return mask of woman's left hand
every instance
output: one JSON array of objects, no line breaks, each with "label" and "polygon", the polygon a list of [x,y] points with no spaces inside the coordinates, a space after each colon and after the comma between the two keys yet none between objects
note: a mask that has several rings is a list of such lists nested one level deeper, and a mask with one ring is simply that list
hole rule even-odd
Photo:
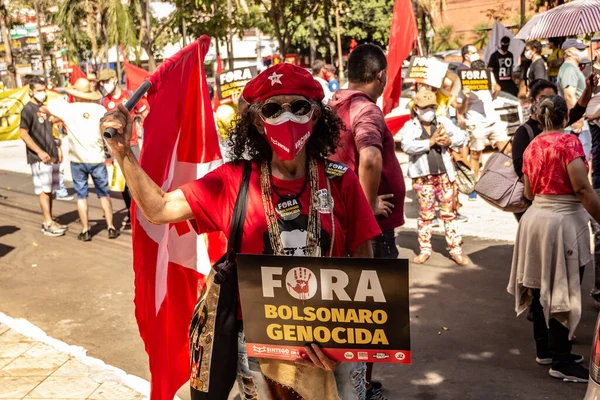
[{"label": "woman's left hand", "polygon": [[331,372],[335,371],[340,362],[332,360],[324,354],[317,344],[314,343],[309,346],[305,346],[305,350],[309,360],[304,359],[302,360],[295,361],[300,364],[319,368]]}]

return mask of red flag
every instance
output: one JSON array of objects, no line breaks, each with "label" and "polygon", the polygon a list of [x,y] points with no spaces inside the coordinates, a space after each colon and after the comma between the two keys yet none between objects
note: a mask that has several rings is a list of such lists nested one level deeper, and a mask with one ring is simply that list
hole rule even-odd
[{"label": "red flag", "polygon": [[150,72],[142,68],[136,66],[130,63],[126,57],[124,50],[122,46],[120,46],[121,53],[123,60],[123,65],[125,73],[126,83],[127,89],[135,92],[144,80],[150,76]]},{"label": "red flag", "polygon": [[393,15],[391,26],[388,54],[387,86],[384,91],[383,98],[383,110],[384,114],[388,114],[399,105],[399,101],[402,89],[402,66],[404,61],[413,49],[413,46],[418,34],[418,30],[413,11],[411,0],[395,0]]},{"label": "red flag", "polygon": [[73,86],[77,80],[77,79],[82,78],[87,78],[87,75],[75,64],[71,62],[70,64],[71,72],[70,80],[69,81],[71,86]]},{"label": "red flag", "polygon": [[[148,354],[152,381],[151,398],[155,400],[172,399],[177,391],[189,378],[189,326],[204,275],[208,273],[212,264],[225,253],[225,238],[223,234],[197,235],[189,222],[167,225],[152,225],[134,206],[133,245],[135,281],[135,303],[138,326]],[[210,37],[202,37],[167,60],[148,78],[152,85],[148,95],[151,110],[144,122],[145,139],[141,159],[141,167],[164,191],[171,191],[186,183],[199,178],[222,163],[217,134],[210,103],[204,65],[204,59],[210,45]]]}]

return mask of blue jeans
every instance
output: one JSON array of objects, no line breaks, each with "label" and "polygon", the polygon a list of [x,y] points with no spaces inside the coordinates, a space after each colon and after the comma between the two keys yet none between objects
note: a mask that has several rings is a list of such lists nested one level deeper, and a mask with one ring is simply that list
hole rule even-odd
[{"label": "blue jeans", "polygon": [[[240,331],[238,346],[238,362],[237,381],[241,399],[269,399],[270,396],[266,381],[260,369],[259,359],[247,356],[245,336]],[[336,379],[338,394],[342,400],[366,400],[366,364],[361,362],[355,363],[343,362],[338,367],[334,373]]]},{"label": "blue jeans", "polygon": [[108,189],[108,175],[106,167],[103,163],[95,164],[75,163],[71,162],[71,168],[74,188],[78,199],[88,199],[88,176],[91,175],[98,198],[109,196]]}]

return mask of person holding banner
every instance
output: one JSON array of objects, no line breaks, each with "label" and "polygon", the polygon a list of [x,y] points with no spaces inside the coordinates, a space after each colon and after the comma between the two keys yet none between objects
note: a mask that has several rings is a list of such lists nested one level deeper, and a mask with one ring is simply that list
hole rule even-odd
[{"label": "person holding banner", "polygon": [[422,264],[428,260],[432,253],[431,240],[436,203],[439,203],[440,217],[444,223],[446,239],[450,252],[451,257],[458,265],[466,265],[469,261],[462,253],[461,245],[462,239],[458,231],[454,203],[454,188],[455,172],[449,151],[449,147],[458,148],[463,147],[467,141],[466,133],[454,125],[449,118],[436,116],[437,101],[434,92],[427,90],[417,92],[414,102],[411,121],[407,122],[400,132],[402,136],[402,148],[409,156],[408,176],[413,179],[413,188],[416,192],[419,204],[418,235],[420,254],[414,259],[415,263]]},{"label": "person holding banner", "polygon": [[[139,210],[153,224],[167,224],[194,219],[196,232],[229,232],[234,208],[246,165],[245,158],[250,160],[249,192],[241,242],[241,253],[287,255],[373,257],[370,239],[380,236],[381,232],[356,176],[347,166],[325,160],[327,155],[334,153],[340,136],[341,122],[322,102],[324,95],[321,85],[304,69],[287,63],[271,66],[247,84],[241,96],[249,106],[243,108],[238,123],[230,134],[231,156],[234,161],[218,168],[198,180],[186,184],[167,194],[141,169],[131,149],[132,117],[122,104],[102,118],[102,130],[113,127],[119,132],[109,142],[113,154],[121,166]],[[240,345],[228,350],[238,352],[238,381],[241,393],[248,398],[271,399],[363,399],[366,393],[365,363],[338,363],[331,360],[314,344],[306,346],[307,359],[300,363],[290,363],[278,360],[247,358],[241,313],[236,311]],[[210,360],[218,361],[219,353],[205,353],[202,345],[213,332],[216,312],[199,316],[191,327],[191,382],[193,399],[218,398],[210,396],[210,389],[223,384],[224,375],[236,374],[235,370],[220,371],[219,377],[210,373]],[[207,279],[208,293],[219,293],[219,286],[214,284],[214,270]]]}]

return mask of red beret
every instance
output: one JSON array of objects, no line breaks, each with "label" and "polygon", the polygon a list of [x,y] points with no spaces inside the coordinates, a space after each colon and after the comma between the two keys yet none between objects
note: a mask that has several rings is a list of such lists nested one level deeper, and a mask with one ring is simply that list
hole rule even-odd
[{"label": "red beret", "polygon": [[271,97],[279,95],[299,95],[315,101],[322,101],[324,97],[324,92],[322,87],[307,70],[289,63],[281,63],[273,66],[264,71],[246,84],[242,94],[243,99],[250,104],[262,101]]}]

